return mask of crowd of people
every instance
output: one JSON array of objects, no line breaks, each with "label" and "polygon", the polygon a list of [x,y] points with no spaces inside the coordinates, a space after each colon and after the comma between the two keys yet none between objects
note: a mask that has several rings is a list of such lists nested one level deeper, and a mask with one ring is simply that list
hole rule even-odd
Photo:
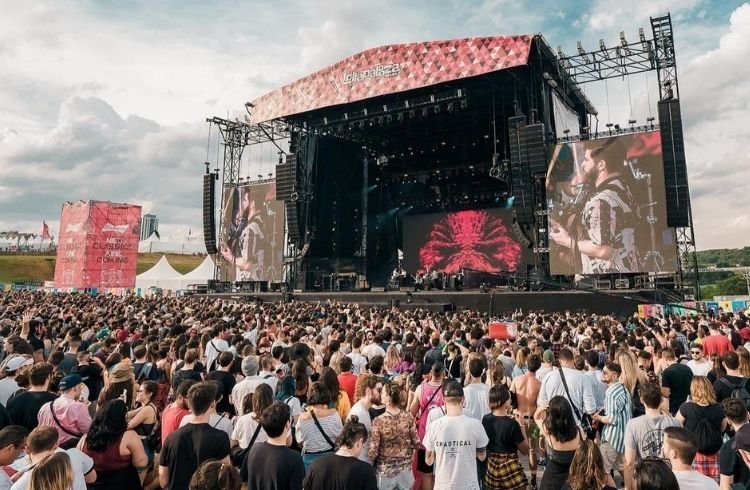
[{"label": "crowd of people", "polygon": [[517,336],[507,339],[490,336],[488,315],[475,311],[434,312],[352,304],[299,302],[257,303],[195,297],[100,296],[17,291],[0,293],[0,484],[0,490],[167,489],[248,490],[421,489],[531,489],[612,490],[747,488],[750,483],[750,351],[750,325],[744,314],[702,313],[680,318],[621,318],[565,312],[509,312],[507,320],[516,322]]}]

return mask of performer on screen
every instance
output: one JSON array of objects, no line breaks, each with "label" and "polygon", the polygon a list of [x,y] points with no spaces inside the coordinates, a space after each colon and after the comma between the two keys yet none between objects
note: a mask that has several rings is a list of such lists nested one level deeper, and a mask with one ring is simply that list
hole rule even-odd
[{"label": "performer on screen", "polygon": [[252,197],[249,189],[234,188],[232,198],[232,221],[227,240],[221,245],[221,254],[226,261],[234,265],[236,270],[235,281],[258,281],[262,280],[265,263],[265,253],[262,243],[265,237],[264,224],[262,218],[262,203]]},{"label": "performer on screen", "polygon": [[574,261],[580,260],[580,269],[583,274],[599,274],[617,272],[637,272],[639,268],[635,237],[635,225],[638,219],[638,209],[634,202],[633,196],[622,178],[620,170],[625,165],[626,153],[616,139],[612,138],[594,147],[587,148],[580,169],[580,178],[583,183],[572,202],[575,216],[568,227],[550,218],[550,239],[560,246],[568,249],[567,259],[574,270],[576,269]]}]

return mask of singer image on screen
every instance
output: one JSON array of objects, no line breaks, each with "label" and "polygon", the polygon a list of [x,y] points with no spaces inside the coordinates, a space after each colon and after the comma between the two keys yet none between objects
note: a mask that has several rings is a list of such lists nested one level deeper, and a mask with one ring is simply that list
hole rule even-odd
[{"label": "singer image on screen", "polygon": [[[639,271],[635,237],[635,228],[639,213],[631,192],[621,175],[627,153],[615,138],[586,146],[583,158],[571,183],[571,188],[576,186],[578,194],[572,199],[570,218],[565,224],[550,218],[550,239],[566,252],[565,257],[572,269],[579,269],[582,274],[597,274],[617,272],[635,272]],[[575,262],[580,258],[580,270]]]},{"label": "singer image on screen", "polygon": [[231,223],[228,236],[221,246],[221,255],[227,262],[234,265],[236,270],[235,280],[242,281],[257,281],[262,279],[265,260],[265,253],[261,244],[265,235],[261,212],[263,195],[252,196],[249,188],[234,188],[230,203],[231,209]]}]

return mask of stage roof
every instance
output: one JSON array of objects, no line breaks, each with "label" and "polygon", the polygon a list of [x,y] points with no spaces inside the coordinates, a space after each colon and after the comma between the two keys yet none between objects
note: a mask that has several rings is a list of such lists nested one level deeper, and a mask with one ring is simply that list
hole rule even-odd
[{"label": "stage roof", "polygon": [[352,56],[253,100],[249,122],[253,124],[336,105],[356,102],[375,97],[417,89],[446,82],[473,77],[528,64],[533,35],[519,35],[515,36],[484,37],[390,45],[372,48]]}]

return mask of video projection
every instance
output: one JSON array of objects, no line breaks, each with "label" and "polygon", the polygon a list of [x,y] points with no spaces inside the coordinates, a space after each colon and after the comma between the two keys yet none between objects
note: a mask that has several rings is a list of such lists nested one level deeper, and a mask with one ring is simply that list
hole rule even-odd
[{"label": "video projection", "polygon": [[674,272],[677,260],[674,229],[667,227],[664,173],[661,139],[658,130],[644,133],[618,136],[556,145],[552,153],[547,175],[548,220],[551,273],[564,275],[651,272]]},{"label": "video projection", "polygon": [[223,228],[224,232],[220,242],[220,255],[224,262],[222,280],[233,281],[260,281],[281,282],[284,241],[284,202],[276,200],[276,191],[274,182],[225,188],[222,210]]},{"label": "video projection", "polygon": [[458,273],[461,269],[488,272],[515,271],[523,261],[524,257],[529,251],[523,248],[511,231],[512,213],[510,209],[500,208],[405,216],[403,222],[403,235],[404,267],[407,272],[430,271]]}]

